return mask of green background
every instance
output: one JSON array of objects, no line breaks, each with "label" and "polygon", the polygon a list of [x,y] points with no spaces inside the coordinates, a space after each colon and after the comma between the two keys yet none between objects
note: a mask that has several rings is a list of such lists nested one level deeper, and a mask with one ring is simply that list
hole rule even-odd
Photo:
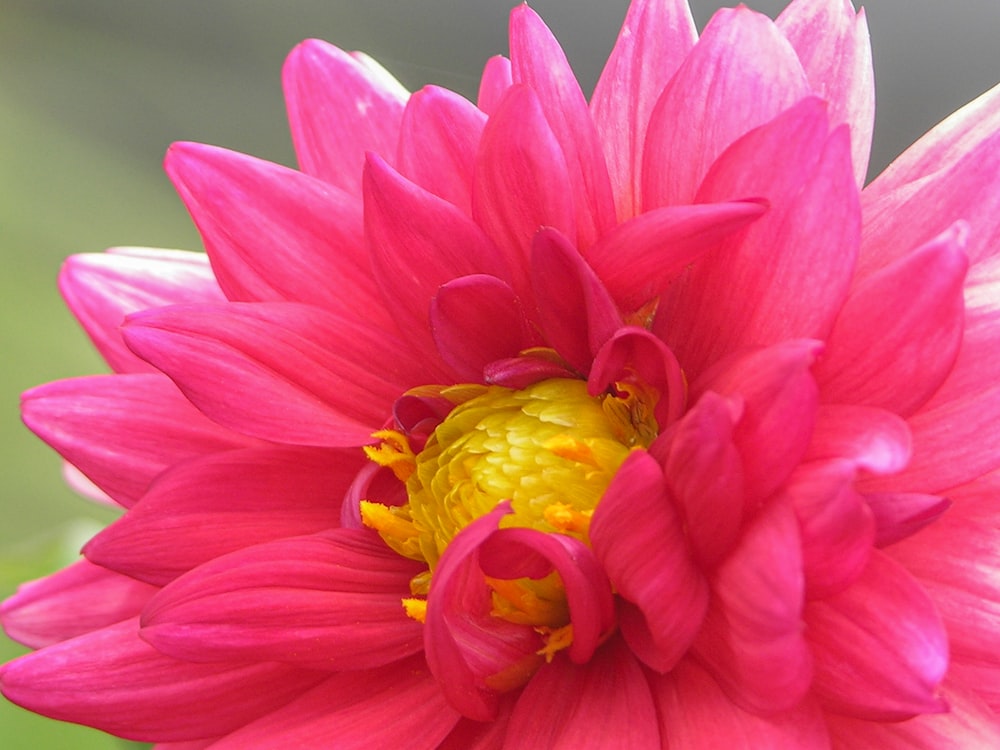
[{"label": "green background", "polygon": [[[407,0],[250,2],[245,0],[153,1],[125,0],[0,0],[0,363],[0,596],[8,595],[20,581],[43,575],[73,560],[82,542],[113,516],[76,497],[62,485],[59,459],[20,425],[17,394],[38,383],[104,369],[59,299],[54,278],[65,255],[123,245],[199,248],[198,238],[160,168],[163,151],[172,140],[198,139],[293,165],[280,93],[280,67],[285,54],[298,40],[313,36],[374,55],[412,89],[431,81],[473,96],[482,64],[489,55],[506,51],[505,22],[510,0]],[[992,0],[921,4],[906,0],[873,0],[867,9],[876,49],[879,113],[873,169],[877,169],[938,120],[1000,79],[1000,61],[994,36],[1000,25],[1000,3]],[[587,89],[592,86],[616,34],[627,3],[614,0],[539,0],[533,4],[558,34]],[[43,720],[0,700],[0,746],[6,750],[121,747],[127,745],[94,731]],[[694,2],[695,15],[701,26],[719,2]],[[7,659],[24,650],[0,636],[0,657]],[[783,2],[751,3],[772,15]]]}]

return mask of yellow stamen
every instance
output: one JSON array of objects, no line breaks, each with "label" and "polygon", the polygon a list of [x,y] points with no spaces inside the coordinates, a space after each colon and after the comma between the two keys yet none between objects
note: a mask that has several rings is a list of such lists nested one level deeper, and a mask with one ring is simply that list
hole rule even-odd
[{"label": "yellow stamen", "polygon": [[550,663],[557,652],[569,647],[572,643],[573,637],[573,627],[571,623],[555,629],[544,627],[539,627],[534,630],[544,637],[545,645],[537,653],[545,658],[546,662]]},{"label": "yellow stamen", "polygon": [[416,467],[416,458],[405,435],[397,431],[391,430],[382,430],[375,432],[372,436],[382,441],[378,446],[364,446],[363,450],[368,458],[378,465],[391,469],[396,477],[402,482],[406,482],[412,474]]},{"label": "yellow stamen", "polygon": [[424,624],[426,617],[427,603],[426,599],[412,598],[403,598],[402,602],[405,612],[409,618]]}]

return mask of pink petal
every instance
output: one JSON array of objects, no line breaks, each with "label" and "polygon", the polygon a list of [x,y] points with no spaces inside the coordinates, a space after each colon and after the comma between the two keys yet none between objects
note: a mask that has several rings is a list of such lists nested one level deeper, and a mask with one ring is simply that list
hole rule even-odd
[{"label": "pink petal", "polygon": [[460,95],[436,86],[427,86],[411,96],[404,112],[399,139],[397,163],[400,173],[430,192],[451,203],[468,215],[471,213],[471,189],[475,157],[486,118],[482,111]]},{"label": "pink petal", "polygon": [[68,306],[112,369],[118,372],[153,372],[152,367],[137,357],[124,345],[118,329],[127,314],[147,308],[179,303],[220,302],[224,300],[205,255],[183,251],[116,248],[103,253],[73,255],[64,263],[59,279],[59,287]]},{"label": "pink petal", "polygon": [[8,637],[32,648],[39,648],[56,643],[135,617],[157,589],[149,585],[96,566],[84,559],[50,576],[21,585],[15,594],[0,604],[0,620]]},{"label": "pink petal", "polygon": [[371,530],[336,529],[330,532],[273,541],[243,549],[210,561],[170,583],[147,604],[142,617],[142,637],[167,656],[193,662],[240,661],[279,661],[312,669],[345,670],[366,669],[394,662],[422,649],[422,626],[405,615],[401,600],[410,595],[409,582],[424,566],[392,551]]},{"label": "pink petal", "polygon": [[682,516],[694,554],[704,566],[713,566],[730,551],[738,536],[744,516],[743,467],[739,453],[733,442],[733,431],[742,414],[742,406],[738,399],[728,399],[707,391],[676,426],[669,445],[669,452],[664,462],[667,481]]},{"label": "pink petal", "polygon": [[718,11],[706,27],[701,37],[657,102],[651,114],[645,141],[642,176],[642,198],[644,210],[670,205],[690,203],[709,167],[727,146],[752,129],[768,121],[810,92],[808,82],[795,51],[769,18],[742,7]]},{"label": "pink petal", "polygon": [[835,124],[846,123],[850,126],[854,170],[859,188],[863,185],[866,177],[874,123],[875,107],[875,93],[871,46],[864,9],[856,14],[851,4],[843,0],[794,0],[776,19],[777,26],[792,44],[802,63],[813,89],[831,104],[831,121]]},{"label": "pink petal", "polygon": [[658,750],[661,746],[657,718],[647,680],[639,664],[619,639],[611,639],[586,665],[575,665],[567,660],[557,659],[541,668],[521,694],[514,709],[504,750],[577,750],[581,748],[623,747],[632,750]]},{"label": "pink petal", "polygon": [[693,660],[685,659],[669,674],[649,678],[657,707],[664,747],[673,750],[705,750],[712,748],[731,750],[829,750],[829,741],[823,715],[812,700],[808,700],[788,710],[760,715],[745,711],[729,699],[710,674]]},{"label": "pink petal", "polygon": [[620,608],[622,634],[633,652],[648,666],[660,672],[669,671],[687,651],[698,632],[708,606],[709,588],[688,551],[680,518],[674,507],[660,466],[647,452],[635,450],[624,462],[602,497],[592,519],[590,535],[594,551],[616,590],[627,606]]},{"label": "pink petal", "polygon": [[293,303],[232,303],[221,306],[177,306],[135,314],[128,319],[123,333],[131,349],[169,375],[193,403],[210,418],[241,432],[285,443],[333,446],[357,446],[370,442],[371,433],[383,424],[396,397],[409,387],[435,380],[433,363],[421,362],[403,344],[362,318],[340,318],[319,309]]},{"label": "pink petal", "polygon": [[803,634],[802,617],[804,586],[801,545],[796,519],[791,509],[783,503],[771,503],[763,508],[747,529],[739,544],[718,569],[713,581],[714,596],[703,631],[694,648],[695,653],[737,704],[756,713],[790,710],[800,704],[809,689],[813,672],[811,656]]},{"label": "pink petal", "polygon": [[875,546],[882,547],[893,544],[914,534],[928,525],[934,523],[952,506],[948,499],[937,496],[914,493],[868,493],[864,497],[875,519],[876,529]]},{"label": "pink petal", "polygon": [[546,228],[538,232],[534,239],[531,258],[531,279],[541,325],[546,342],[580,373],[588,373],[594,356],[600,348],[623,323],[613,300],[592,270],[567,240],[555,230]]},{"label": "pink petal", "polygon": [[179,661],[164,656],[138,637],[138,624],[133,619],[26,655],[0,667],[0,688],[9,700],[50,718],[84,724],[131,740],[164,742],[183,741],[217,736],[234,730],[266,712],[277,709],[318,682],[324,674],[276,664],[218,662],[205,665]]},{"label": "pink petal", "polygon": [[305,448],[266,448],[221,452],[180,464],[162,476],[132,511],[102,531],[87,544],[84,552],[91,561],[160,586],[202,563],[232,551],[269,540],[321,531],[338,525],[340,503],[363,459],[359,456],[334,451]]},{"label": "pink petal", "polygon": [[897,721],[919,714],[947,710],[935,692],[948,667],[948,645],[946,632],[932,601],[916,580],[904,568],[876,550],[859,579],[847,589],[823,600],[810,602],[804,611],[808,637],[815,662],[814,694],[833,712],[870,720]]},{"label": "pink petal", "polygon": [[844,589],[859,577],[869,561],[875,537],[875,522],[871,510],[853,486],[856,470],[852,462],[843,459],[805,463],[795,471],[778,494],[795,511],[800,527],[807,598],[821,598]]},{"label": "pink petal", "polygon": [[497,55],[490,58],[485,65],[479,88],[477,103],[479,109],[490,116],[494,115],[506,91],[513,83],[512,76],[511,63],[509,59],[501,55]]},{"label": "pink petal", "polygon": [[360,195],[361,170],[366,152],[373,151],[389,158],[394,157],[407,91],[372,59],[357,53],[351,55],[322,41],[307,40],[296,47],[287,58],[283,72],[283,83],[293,141],[302,170],[356,196]]},{"label": "pink petal", "polygon": [[874,407],[834,404],[819,406],[814,433],[805,460],[840,458],[852,461],[857,467],[876,474],[893,474],[905,468],[911,456],[911,438],[909,429],[905,421],[892,412]]},{"label": "pink petal", "polygon": [[431,304],[430,315],[431,330],[437,348],[445,362],[455,369],[461,380],[476,382],[483,380],[484,368],[496,361],[516,356],[531,340],[529,326],[519,301],[510,286],[495,277],[483,275],[474,275],[456,279],[440,287]]},{"label": "pink petal", "polygon": [[509,725],[510,718],[517,693],[508,693],[505,700],[500,701],[500,709],[497,718],[489,722],[480,722],[465,718],[460,719],[446,739],[438,746],[436,750],[502,750]]},{"label": "pink petal", "polygon": [[[275,748],[295,748],[299,750],[365,750],[369,748],[390,748],[404,750],[435,749],[457,722],[458,715],[445,701],[439,688],[419,659],[410,659],[375,670],[342,673],[332,676],[316,687],[290,703],[250,723],[212,746],[213,750],[269,750]],[[387,720],[387,709],[391,714],[391,720]]]},{"label": "pink petal", "polygon": [[619,220],[624,221],[637,215],[642,205],[641,180],[644,146],[651,112],[660,95],[697,40],[697,32],[686,0],[636,0],[631,3],[617,40],[593,93],[590,106],[608,167]]},{"label": "pink petal", "polygon": [[747,229],[724,240],[717,251],[702,260],[670,290],[659,315],[663,325],[662,334],[691,374],[724,354],[747,346],[767,345],[795,337],[823,338],[828,334],[847,293],[853,273],[861,219],[850,159],[846,127],[827,137],[825,105],[812,97],[739,140],[715,162],[698,194],[698,202],[717,202],[759,194],[770,202],[770,210]]},{"label": "pink petal", "polygon": [[[556,228],[567,236],[576,236],[576,218],[569,172],[560,146],[547,122],[537,96],[526,85],[516,85],[508,89],[484,130],[474,172],[472,207],[474,218],[504,253],[513,272],[527,268],[532,239],[539,228],[545,226]],[[521,295],[528,289],[524,275],[513,278],[515,290]]]},{"label": "pink petal", "polygon": [[166,468],[182,460],[218,451],[255,445],[256,441],[233,432],[210,421],[189,403],[168,379],[161,375],[135,374],[76,378],[43,385],[28,391],[22,396],[22,417],[29,428],[81,471],[102,490],[128,508],[145,493],[151,481]]},{"label": "pink petal", "polygon": [[821,347],[816,341],[798,340],[733,357],[717,366],[692,386],[692,398],[696,399],[703,393],[709,391],[743,400],[743,413],[733,435],[733,441],[743,459],[745,503],[751,508],[780,486],[805,454],[814,427],[817,401],[817,388],[809,369]]},{"label": "pink petal", "polygon": [[577,232],[567,236],[573,237],[579,247],[586,248],[616,223],[616,216],[609,178],[598,133],[591,119],[586,100],[558,42],[538,15],[525,3],[512,9],[510,16],[510,47],[513,82],[530,86],[537,95],[546,119],[565,156],[577,218]]},{"label": "pink petal", "polygon": [[173,144],[165,159],[166,168],[201,233],[215,273],[228,298],[239,301],[299,301],[347,314],[365,310],[365,318],[389,319],[371,276],[364,244],[360,199],[338,188],[282,166],[226,150],[197,144]]},{"label": "pink petal", "polygon": [[647,212],[618,225],[584,253],[586,259],[624,311],[632,311],[658,297],[685,268],[718,246],[722,239],[741,229],[764,214],[767,208],[762,202],[747,200],[727,203],[664,207]]},{"label": "pink petal", "polygon": [[555,378],[578,378],[579,374],[571,369],[558,355],[545,349],[529,350],[520,356],[492,362],[484,368],[483,374],[485,383],[516,389],[522,389],[546,379]]},{"label": "pink petal", "polygon": [[964,250],[968,228],[959,223],[944,234],[868,277],[848,298],[830,334],[825,355],[817,365],[816,374],[824,401],[863,404],[886,408],[905,416],[913,412],[935,392],[951,371],[961,345],[965,318],[962,291],[968,262]]}]

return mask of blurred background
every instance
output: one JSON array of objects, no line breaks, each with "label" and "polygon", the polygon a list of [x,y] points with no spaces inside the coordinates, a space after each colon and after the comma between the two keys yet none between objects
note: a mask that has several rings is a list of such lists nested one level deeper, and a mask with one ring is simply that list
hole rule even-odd
[{"label": "blurred background", "polygon": [[[474,98],[482,63],[493,54],[506,53],[506,15],[513,0],[291,0],[272,2],[237,0],[0,0],[0,388],[0,598],[12,592],[19,581],[39,577],[73,560],[81,544],[112,517],[70,493],[61,482],[59,460],[19,424],[18,393],[36,384],[104,369],[58,298],[54,280],[64,256],[122,244],[200,249],[199,239],[159,165],[171,140],[210,142],[293,166],[280,88],[280,67],[287,52],[302,38],[316,37],[373,55],[411,89],[435,82]],[[872,175],[935,123],[1000,80],[1000,0],[917,3],[912,0],[873,0],[866,6],[875,50],[878,108]],[[626,0],[533,0],[532,4],[559,37],[588,94],[595,83],[627,8]],[[7,750],[121,748],[129,745],[96,732],[46,721],[0,701],[0,746]],[[692,0],[699,28],[723,2]],[[774,16],[785,2],[750,0],[749,5]],[[0,658],[7,660],[24,650],[0,636]]]}]

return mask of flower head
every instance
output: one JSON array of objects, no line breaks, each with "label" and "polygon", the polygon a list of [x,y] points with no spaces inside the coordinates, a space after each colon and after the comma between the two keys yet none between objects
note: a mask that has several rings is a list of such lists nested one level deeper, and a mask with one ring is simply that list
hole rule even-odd
[{"label": "flower head", "polygon": [[719,11],[698,37],[685,0],[635,0],[592,98],[586,101],[555,38],[526,4],[511,11],[510,56],[487,62],[476,104],[433,85],[410,95],[371,59],[310,40],[292,51],[283,74],[300,172],[207,145],[175,144],[165,166],[201,233],[208,254],[128,249],[70,258],[60,279],[65,298],[115,373],[43,385],[24,395],[24,421],[125,514],[86,545],[83,561],[20,590],[0,611],[9,635],[37,649],[0,670],[3,694],[34,711],[136,739],[194,747],[733,748],[1000,747],[1000,558],[997,554],[1000,301],[1000,91],[991,91],[935,129],[862,190],[873,124],[873,83],[865,17],[843,0],[795,0],[775,22],[744,7]]}]

